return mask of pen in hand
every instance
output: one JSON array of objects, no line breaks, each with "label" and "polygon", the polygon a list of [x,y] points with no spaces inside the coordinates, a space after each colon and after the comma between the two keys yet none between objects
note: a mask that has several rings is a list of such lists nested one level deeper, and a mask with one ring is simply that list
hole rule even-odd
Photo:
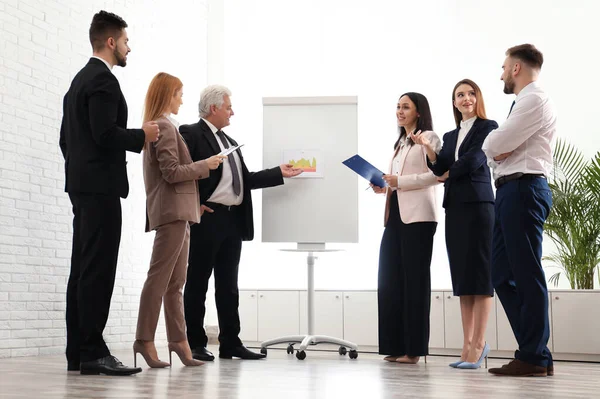
[{"label": "pen in hand", "polygon": [[376,185],[370,185],[364,190],[366,191],[370,189],[373,189],[375,192],[376,187],[378,189],[382,189],[385,187],[380,187]]}]

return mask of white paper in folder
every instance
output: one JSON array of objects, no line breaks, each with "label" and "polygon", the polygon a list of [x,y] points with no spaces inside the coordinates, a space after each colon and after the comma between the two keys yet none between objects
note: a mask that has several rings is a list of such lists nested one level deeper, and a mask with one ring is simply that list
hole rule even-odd
[{"label": "white paper in folder", "polygon": [[240,144],[242,145],[232,146],[224,150],[217,155],[227,156],[243,146],[245,144]]}]

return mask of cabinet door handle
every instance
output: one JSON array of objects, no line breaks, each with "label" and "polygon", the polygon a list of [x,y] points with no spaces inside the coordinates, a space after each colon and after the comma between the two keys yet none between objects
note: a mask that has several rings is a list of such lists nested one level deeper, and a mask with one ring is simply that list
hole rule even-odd
[{"label": "cabinet door handle", "polygon": [[441,297],[438,295],[437,294],[435,298],[438,299]]},{"label": "cabinet door handle", "polygon": [[555,298],[555,300],[559,300],[560,299],[557,295]]},{"label": "cabinet door handle", "polygon": [[448,295],[447,299],[451,299],[453,297],[449,296]]},{"label": "cabinet door handle", "polygon": [[264,296],[262,294],[258,297],[263,298]]},{"label": "cabinet door handle", "polygon": [[251,298],[254,298],[255,296],[255,294],[251,294]]},{"label": "cabinet door handle", "polygon": [[335,298],[338,299],[341,297],[338,295],[336,295]]},{"label": "cabinet door handle", "polygon": [[347,294],[345,297],[346,299],[350,299],[350,298]]}]

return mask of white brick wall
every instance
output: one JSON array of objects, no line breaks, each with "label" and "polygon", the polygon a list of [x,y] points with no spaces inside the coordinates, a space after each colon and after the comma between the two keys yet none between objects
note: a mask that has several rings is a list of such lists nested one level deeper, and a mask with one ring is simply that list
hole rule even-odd
[{"label": "white brick wall", "polygon": [[[114,68],[129,105],[129,127],[140,127],[144,95],[151,78],[159,71],[169,72],[183,79],[186,96],[179,119],[184,124],[197,120],[196,104],[199,92],[206,84],[206,26],[207,6],[205,1],[189,0],[117,0],[113,1],[49,0],[0,0],[0,357],[40,355],[63,353],[65,344],[65,291],[69,273],[72,224],[71,204],[64,190],[64,171],[58,143],[62,100],[72,78],[87,61],[91,53],[87,32],[93,14],[101,9],[115,12],[127,21],[132,52],[126,68]],[[139,154],[128,154],[128,169],[131,189],[129,198],[123,201],[123,229],[116,284],[105,338],[111,348],[130,347],[134,339],[139,297],[150,257],[153,234],[144,234],[145,195]],[[156,341],[165,341],[164,323],[161,318]]]}]

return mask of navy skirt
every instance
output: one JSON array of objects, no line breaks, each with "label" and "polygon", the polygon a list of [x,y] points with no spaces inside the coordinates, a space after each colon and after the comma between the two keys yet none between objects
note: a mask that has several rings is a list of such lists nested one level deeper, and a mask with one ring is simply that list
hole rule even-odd
[{"label": "navy skirt", "polygon": [[493,296],[493,289],[491,277],[491,253],[494,219],[494,203],[481,202],[457,203],[446,207],[446,243],[453,287],[454,296],[469,295],[486,295]]}]

